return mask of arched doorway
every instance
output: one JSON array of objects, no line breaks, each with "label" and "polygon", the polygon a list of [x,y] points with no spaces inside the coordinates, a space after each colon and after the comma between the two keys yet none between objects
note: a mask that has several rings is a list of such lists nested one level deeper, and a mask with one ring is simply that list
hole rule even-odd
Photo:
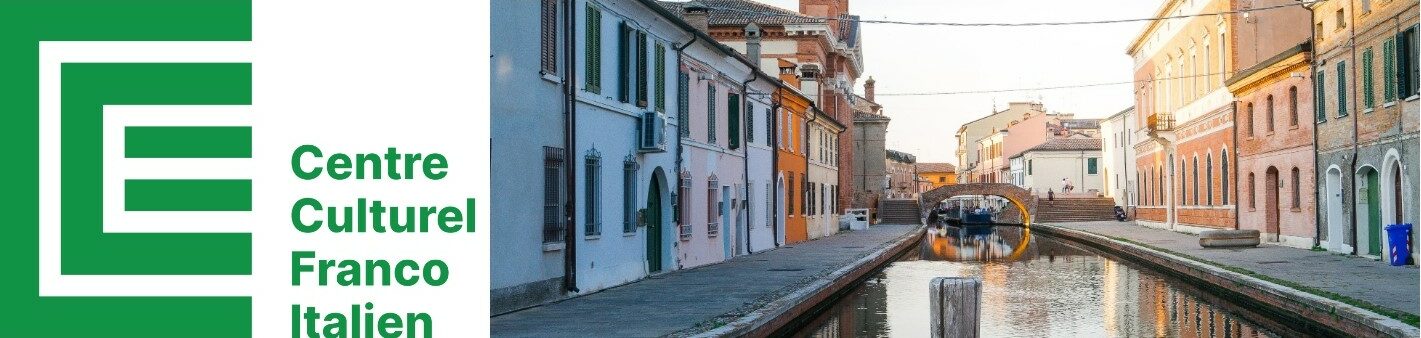
[{"label": "arched doorway", "polygon": [[[1382,226],[1386,225],[1407,223],[1406,214],[1407,198],[1412,188],[1405,178],[1405,171],[1400,160],[1399,151],[1390,148],[1384,157],[1381,174],[1380,197]],[[1390,246],[1389,239],[1383,235],[1383,248]],[[1408,251],[1414,252],[1414,244],[1407,246]],[[1413,234],[1417,231],[1413,227]]]},{"label": "arched doorway", "polygon": [[1279,173],[1277,168],[1271,166],[1267,168],[1265,176],[1265,228],[1264,232],[1270,237],[1270,241],[1277,242],[1279,239],[1279,218],[1280,214],[1279,197],[1279,182]]},{"label": "arched doorway", "polygon": [[662,203],[662,196],[668,196],[663,191],[665,177],[663,171],[659,168],[654,171],[648,190],[646,206],[641,216],[645,222],[646,248],[646,260],[649,274],[661,271],[663,266],[663,233],[664,229],[663,218],[663,205],[670,205]]},{"label": "arched doorway", "polygon": [[1359,184],[1357,191],[1357,213],[1356,217],[1357,223],[1356,235],[1358,239],[1356,251],[1360,254],[1378,256],[1382,254],[1381,243],[1381,210],[1382,204],[1380,200],[1380,179],[1377,171],[1372,166],[1367,166],[1360,169],[1357,174],[1357,180]]},{"label": "arched doorway", "polygon": [[1325,216],[1327,227],[1327,239],[1330,251],[1346,253],[1351,251],[1347,244],[1345,228],[1347,224],[1343,212],[1343,206],[1341,172],[1336,166],[1327,170],[1325,183],[1324,198],[1326,211]]}]

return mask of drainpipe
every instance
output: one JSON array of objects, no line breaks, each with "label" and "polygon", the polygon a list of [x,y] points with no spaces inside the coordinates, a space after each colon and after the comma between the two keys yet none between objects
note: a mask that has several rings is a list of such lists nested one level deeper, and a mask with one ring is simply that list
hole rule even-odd
[{"label": "drainpipe", "polygon": [[[1320,158],[1316,150],[1318,138],[1318,131],[1317,124],[1315,121],[1312,130],[1312,140],[1314,149],[1313,153],[1314,167],[1314,201],[1324,201],[1329,197],[1325,197],[1320,199],[1315,197],[1324,196],[1322,192],[1324,188],[1320,185],[1316,183],[1318,179],[1316,174]],[[1321,223],[1325,216],[1322,208],[1318,205],[1314,205],[1315,213],[1315,224],[1314,247],[1320,247],[1323,230]],[[1308,42],[1310,47],[1306,53],[1307,58],[1310,65],[1315,65],[1316,61],[1316,29],[1310,29],[1310,38]],[[1315,81],[1314,73],[1308,74],[1310,88],[1317,88],[1316,84],[1311,82]],[[1315,8],[1311,6],[1304,6],[1310,13],[1310,18],[1315,18]],[[1313,111],[1315,117],[1317,112]],[[1316,104],[1313,109],[1317,109]],[[1312,72],[1311,68],[1307,71]],[[1311,20],[1309,25],[1312,25]],[[1324,175],[1326,175],[1325,168]]]},{"label": "drainpipe", "polygon": [[577,275],[575,216],[576,186],[575,167],[573,159],[575,151],[576,121],[576,62],[574,50],[576,46],[575,21],[576,17],[574,0],[564,0],[564,7],[566,8],[564,50],[566,54],[565,63],[566,74],[564,78],[563,88],[564,96],[564,144],[567,154],[565,161],[567,185],[566,194],[567,203],[565,207],[564,269],[563,290],[567,292],[577,293]]},{"label": "drainpipe", "polygon": [[[680,129],[682,124],[688,123],[688,121],[679,120],[679,116],[684,115],[689,117],[689,113],[679,114],[684,112],[678,112],[678,126],[676,148],[674,183],[668,183],[668,189],[673,197],[673,204],[677,207],[673,211],[673,215],[677,215],[673,221],[673,226],[677,228],[678,234],[680,224],[687,215],[679,214],[685,206],[679,205],[681,177],[683,162],[684,151],[680,133]],[[684,50],[699,40],[699,36],[691,31],[691,39],[683,44],[674,48],[677,54],[678,82],[680,81],[679,77],[680,69],[684,64]],[[683,95],[679,91],[677,95]]]},{"label": "drainpipe", "polygon": [[755,66],[747,64],[751,69],[750,78],[741,82],[741,88],[742,98],[740,103],[743,114],[740,118],[743,126],[741,133],[744,140],[744,154],[742,179],[744,188],[742,201],[745,205],[745,234],[746,254],[752,253],[752,243],[750,235],[751,227],[751,215],[749,207],[752,205],[749,201],[751,186],[748,179],[749,172],[748,163],[750,159],[749,153],[751,144],[750,139],[744,135],[750,135],[750,130],[755,127],[748,124],[750,114],[755,113],[749,110],[750,91],[747,85],[756,80],[758,76],[755,72]]},{"label": "drainpipe", "polygon": [[[1354,244],[1352,250],[1352,255],[1357,255],[1360,249],[1359,247],[1360,241],[1355,237],[1361,237],[1356,235],[1358,230],[1357,213],[1358,196],[1357,195],[1357,179],[1356,174],[1359,150],[1358,143],[1359,139],[1358,134],[1358,116],[1352,116],[1351,117],[1353,130],[1352,141],[1352,151],[1350,165],[1350,179],[1352,183],[1351,205],[1353,212],[1351,220],[1351,230],[1354,237]],[[1349,37],[1348,44],[1353,61],[1356,60],[1355,29],[1355,20],[1352,20],[1353,24],[1349,28]],[[1356,115],[1360,113],[1356,108],[1356,95],[1353,95],[1352,106],[1352,114]],[[1357,88],[1356,84],[1357,72],[1353,71],[1353,80],[1350,88]],[[1355,13],[1352,13],[1354,9],[1349,1],[1348,13],[1355,19]],[[1356,67],[1355,62],[1353,63],[1352,67]],[[1323,116],[1326,116],[1325,109]]]},{"label": "drainpipe", "polygon": [[779,190],[778,169],[779,133],[779,117],[782,100],[781,93],[781,88],[776,88],[772,96],[772,100],[771,111],[774,116],[769,118],[775,137],[769,137],[767,132],[767,143],[771,145],[771,150],[770,189],[773,195],[770,197],[771,205],[771,209],[766,211],[772,213],[770,218],[774,224],[769,225],[772,230],[772,241],[775,247],[779,247],[780,245],[778,229],[779,225],[778,211],[781,207],[778,203]]}]

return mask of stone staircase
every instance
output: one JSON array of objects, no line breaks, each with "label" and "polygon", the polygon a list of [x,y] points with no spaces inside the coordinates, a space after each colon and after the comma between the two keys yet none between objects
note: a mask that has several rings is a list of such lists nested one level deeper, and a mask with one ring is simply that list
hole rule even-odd
[{"label": "stone staircase", "polygon": [[879,202],[878,216],[880,224],[921,224],[920,208],[916,200],[904,199],[900,200],[896,199],[884,199]]},{"label": "stone staircase", "polygon": [[1053,201],[1042,198],[1038,200],[1033,222],[1072,222],[1095,221],[1105,221],[1114,220],[1114,200],[1106,197],[1091,197],[1087,198],[1058,198]]}]

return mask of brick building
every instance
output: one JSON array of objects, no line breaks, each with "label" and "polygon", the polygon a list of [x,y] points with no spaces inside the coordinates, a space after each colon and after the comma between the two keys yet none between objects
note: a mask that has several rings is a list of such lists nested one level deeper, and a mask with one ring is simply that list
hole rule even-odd
[{"label": "brick building", "polygon": [[1417,179],[1413,165],[1418,161],[1418,102],[1417,28],[1418,0],[1371,1],[1353,0],[1330,0],[1311,4],[1314,53],[1312,75],[1315,86],[1314,114],[1316,133],[1318,220],[1322,247],[1335,252],[1379,257],[1386,246],[1383,227],[1389,224],[1417,222]]}]

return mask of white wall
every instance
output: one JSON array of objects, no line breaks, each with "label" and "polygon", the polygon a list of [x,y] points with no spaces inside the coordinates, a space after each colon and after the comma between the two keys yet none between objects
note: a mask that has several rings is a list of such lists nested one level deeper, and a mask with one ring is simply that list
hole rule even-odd
[{"label": "white wall", "polygon": [[[1069,178],[1075,187],[1075,193],[1084,193],[1093,190],[1100,191],[1103,187],[1103,170],[1098,170],[1096,174],[1087,174],[1087,158],[1097,158],[1098,163],[1104,162],[1099,151],[1030,151],[1022,154],[1022,158],[1028,163],[1028,169],[1025,188],[1038,195],[1044,196],[1049,189],[1061,194],[1061,178]],[[1098,166],[1103,169],[1103,165]]]}]

